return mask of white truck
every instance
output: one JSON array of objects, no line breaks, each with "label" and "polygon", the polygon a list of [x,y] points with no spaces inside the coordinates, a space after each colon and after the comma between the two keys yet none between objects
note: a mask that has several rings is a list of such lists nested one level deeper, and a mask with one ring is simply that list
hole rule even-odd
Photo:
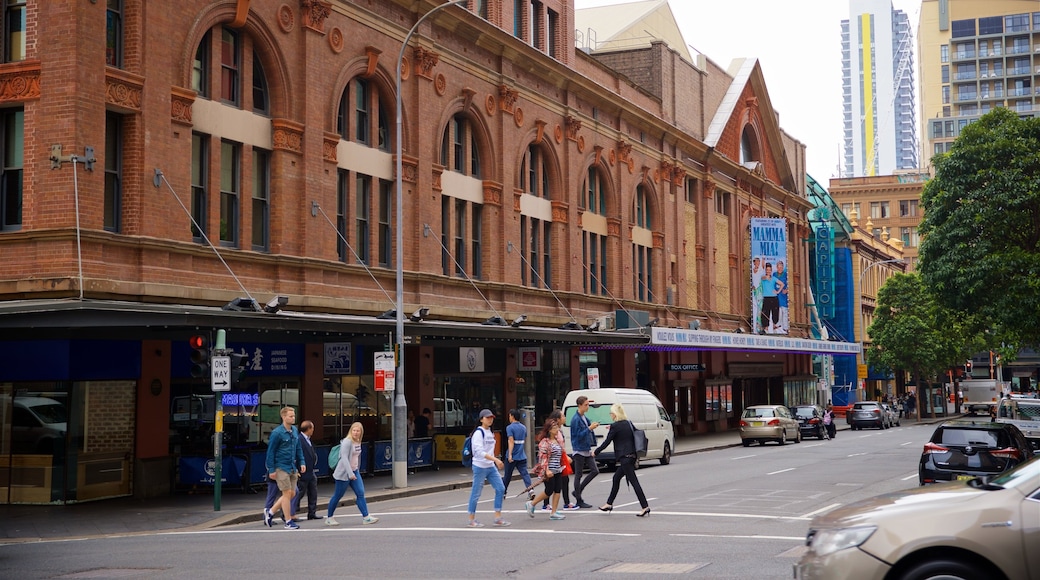
[{"label": "white truck", "polygon": [[1029,440],[1035,449],[1040,449],[1040,400],[1029,398],[1002,398],[998,404],[996,422],[1015,424]]},{"label": "white truck", "polygon": [[962,393],[962,409],[969,413],[989,413],[990,409],[996,406],[1003,393],[1004,387],[1003,383],[994,379],[967,379],[960,383],[960,389]]}]

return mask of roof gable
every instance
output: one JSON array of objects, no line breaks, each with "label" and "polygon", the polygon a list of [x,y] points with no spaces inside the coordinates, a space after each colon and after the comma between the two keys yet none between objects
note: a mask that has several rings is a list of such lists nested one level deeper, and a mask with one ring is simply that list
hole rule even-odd
[{"label": "roof gable", "polygon": [[575,22],[578,33],[588,35],[583,44],[591,51],[626,49],[648,45],[655,40],[663,40],[671,48],[688,60],[693,60],[667,0],[645,0],[635,2],[575,10]]}]

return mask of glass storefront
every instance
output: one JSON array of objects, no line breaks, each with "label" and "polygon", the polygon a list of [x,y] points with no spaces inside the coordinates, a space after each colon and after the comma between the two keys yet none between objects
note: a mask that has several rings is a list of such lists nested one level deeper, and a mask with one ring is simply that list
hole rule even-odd
[{"label": "glass storefront", "polygon": [[129,494],[136,411],[136,383],[131,381],[84,381],[86,382],[0,383],[0,503],[68,503]]}]

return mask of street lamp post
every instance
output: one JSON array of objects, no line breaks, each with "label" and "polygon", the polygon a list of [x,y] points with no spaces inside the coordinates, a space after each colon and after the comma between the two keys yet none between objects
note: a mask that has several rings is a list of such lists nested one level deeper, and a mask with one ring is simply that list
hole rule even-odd
[{"label": "street lamp post", "polygon": [[[867,361],[865,349],[866,327],[866,319],[864,305],[864,298],[863,283],[865,274],[871,269],[877,266],[894,263],[904,264],[906,263],[904,259],[899,258],[873,262],[861,271],[860,276],[859,285],[861,329],[859,340],[863,364],[867,366]],[[865,383],[866,377],[864,377],[864,387]]]},{"label": "street lamp post", "polygon": [[455,0],[437,6],[419,18],[404,38],[396,64],[396,167],[395,175],[396,195],[395,199],[396,219],[396,344],[399,358],[396,362],[392,441],[393,453],[392,472],[393,488],[407,488],[407,405],[404,392],[404,315],[403,292],[403,201],[402,85],[402,64],[405,50],[414,34],[423,21],[436,12],[448,6],[465,4],[469,0]]}]

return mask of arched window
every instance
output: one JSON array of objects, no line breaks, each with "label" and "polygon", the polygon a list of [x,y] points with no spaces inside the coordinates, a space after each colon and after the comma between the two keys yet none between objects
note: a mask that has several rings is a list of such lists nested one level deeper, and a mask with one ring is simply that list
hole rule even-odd
[{"label": "arched window", "polygon": [[337,120],[337,130],[342,139],[370,146],[375,145],[380,151],[390,152],[388,116],[380,98],[380,94],[375,84],[360,78],[356,78],[348,84],[341,97]]},{"label": "arched window", "polygon": [[649,205],[648,194],[644,185],[640,184],[636,189],[635,204],[635,227],[632,234],[633,243],[632,253],[633,290],[635,298],[641,301],[652,301],[654,297],[654,282],[653,277],[655,258],[652,238],[650,209]]},{"label": "arched window", "polygon": [[608,295],[608,232],[606,220],[606,180],[601,170],[594,166],[590,166],[581,193],[581,206],[587,211],[582,221],[582,257],[584,266],[582,276],[584,293],[594,295]]},{"label": "arched window", "polygon": [[[254,125],[251,130],[230,132],[220,123],[197,121],[192,134],[192,213],[199,225],[192,227],[193,239],[203,242],[203,235],[220,240],[223,246],[266,251],[270,248],[271,157],[272,142],[258,138],[242,138],[246,135],[270,134],[271,94],[259,51],[262,47],[246,28],[234,29],[216,25],[201,38],[192,60],[190,81],[199,98],[194,106],[208,110],[205,119],[221,119],[222,109],[236,109],[251,112],[253,117],[244,122]],[[219,196],[219,216],[206,215],[212,196]]]},{"label": "arched window", "polygon": [[551,288],[552,218],[550,183],[545,151],[539,146],[532,143],[528,147],[521,164],[519,175],[519,187],[528,195],[538,199],[521,206],[520,227],[520,250],[522,258],[521,283],[526,286],[537,288]]},{"label": "arched window", "polygon": [[751,127],[746,125],[741,134],[740,147],[740,163],[743,164],[748,162],[759,161],[759,157],[757,140]]},{"label": "arched window", "polygon": [[443,134],[441,152],[441,163],[449,170],[478,178],[482,177],[481,173],[480,154],[473,128],[469,119],[462,115],[455,115],[448,123]]}]

